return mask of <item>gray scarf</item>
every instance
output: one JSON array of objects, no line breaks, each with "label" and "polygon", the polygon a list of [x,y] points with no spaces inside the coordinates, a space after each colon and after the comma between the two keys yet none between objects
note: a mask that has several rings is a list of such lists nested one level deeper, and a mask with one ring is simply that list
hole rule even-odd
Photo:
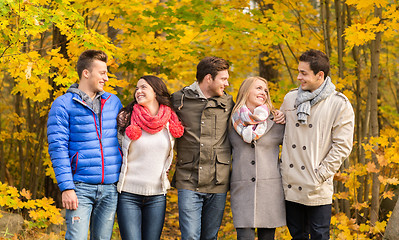
[{"label": "gray scarf", "polygon": [[310,114],[311,105],[312,106],[324,99],[328,97],[331,93],[333,93],[335,89],[335,85],[331,82],[331,79],[328,75],[327,77],[323,83],[319,88],[312,92],[303,90],[299,86],[298,93],[295,103],[295,107],[297,107],[297,111],[298,121],[302,124],[306,124],[307,122],[307,118]]}]

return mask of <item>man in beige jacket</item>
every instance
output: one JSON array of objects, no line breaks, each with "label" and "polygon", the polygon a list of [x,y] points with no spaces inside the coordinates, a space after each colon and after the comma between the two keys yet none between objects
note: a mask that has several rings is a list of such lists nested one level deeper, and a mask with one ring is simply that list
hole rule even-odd
[{"label": "man in beige jacket", "polygon": [[343,94],[335,91],[335,87],[328,75],[330,69],[328,57],[322,52],[317,50],[308,50],[300,56],[298,68],[299,73],[297,78],[300,83],[300,87],[289,92],[285,97],[281,109],[286,114],[286,125],[281,160],[281,170],[286,203],[286,213],[287,223],[292,239],[329,239],[329,231],[331,216],[331,209],[333,190],[333,178],[342,163],[349,155],[352,149],[354,125],[354,113],[350,102]]}]

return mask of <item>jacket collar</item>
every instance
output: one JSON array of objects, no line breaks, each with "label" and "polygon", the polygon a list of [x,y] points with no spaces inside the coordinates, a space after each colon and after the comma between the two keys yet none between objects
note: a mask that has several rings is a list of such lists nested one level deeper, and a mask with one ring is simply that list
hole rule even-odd
[{"label": "jacket collar", "polygon": [[201,90],[197,81],[194,82],[194,83],[187,87],[183,88],[183,93],[185,96],[185,97],[193,99],[197,98],[202,99],[206,99],[209,101],[212,101],[216,103],[216,105],[218,105],[224,107],[228,104],[228,95],[224,92],[223,96],[218,96],[212,97],[207,99],[204,95]]},{"label": "jacket collar", "polygon": [[[79,89],[78,90],[79,84],[75,83],[68,88],[67,92],[73,93],[78,95],[83,101],[88,101],[86,100],[90,97],[87,94]],[[104,91],[100,91],[102,92],[98,92],[95,98],[96,99],[100,97],[103,99],[104,99],[108,98],[110,94]]]}]

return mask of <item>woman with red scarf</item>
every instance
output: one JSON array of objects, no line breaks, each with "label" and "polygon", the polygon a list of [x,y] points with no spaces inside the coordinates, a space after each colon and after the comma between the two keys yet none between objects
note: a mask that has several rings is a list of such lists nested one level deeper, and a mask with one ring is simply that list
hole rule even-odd
[{"label": "woman with red scarf", "polygon": [[164,82],[156,76],[143,76],[138,81],[134,95],[134,99],[131,103],[121,110],[118,116],[118,126],[123,155],[123,161],[117,189],[119,193],[117,216],[122,239],[160,239],[165,217],[166,203],[166,193],[170,186],[167,174],[173,158],[173,151],[174,139],[182,136],[184,129],[177,116],[171,108],[170,95]]}]

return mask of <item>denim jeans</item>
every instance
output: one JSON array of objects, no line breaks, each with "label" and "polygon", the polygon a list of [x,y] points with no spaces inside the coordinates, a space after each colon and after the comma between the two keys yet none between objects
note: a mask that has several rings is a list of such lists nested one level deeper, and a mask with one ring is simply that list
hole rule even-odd
[{"label": "denim jeans", "polygon": [[163,195],[146,196],[134,194],[126,192],[122,192],[119,196],[118,202],[117,217],[122,240],[123,239],[130,240],[159,240],[161,235],[164,223],[166,207],[166,196],[162,194]]},{"label": "denim jeans", "polygon": [[326,240],[330,239],[329,234],[331,218],[331,204],[316,206],[308,206],[301,204],[289,201],[285,201],[286,205],[286,212],[287,226],[291,235],[293,240],[306,240],[310,239],[315,240]]},{"label": "denim jeans", "polygon": [[110,184],[104,185],[100,184],[96,185],[83,183],[75,183],[75,191],[78,198],[78,208],[75,210],[66,210],[66,217],[67,231],[64,239],[82,240],[87,239],[89,227],[90,225],[90,239],[93,240],[107,239],[107,240],[111,239],[114,222],[118,196],[116,186],[115,184]]},{"label": "denim jeans", "polygon": [[182,240],[199,240],[197,239],[206,240],[217,239],[217,235],[222,221],[225,205],[226,197],[226,193],[203,193],[182,189],[178,189],[179,225],[180,223],[181,237]]}]

